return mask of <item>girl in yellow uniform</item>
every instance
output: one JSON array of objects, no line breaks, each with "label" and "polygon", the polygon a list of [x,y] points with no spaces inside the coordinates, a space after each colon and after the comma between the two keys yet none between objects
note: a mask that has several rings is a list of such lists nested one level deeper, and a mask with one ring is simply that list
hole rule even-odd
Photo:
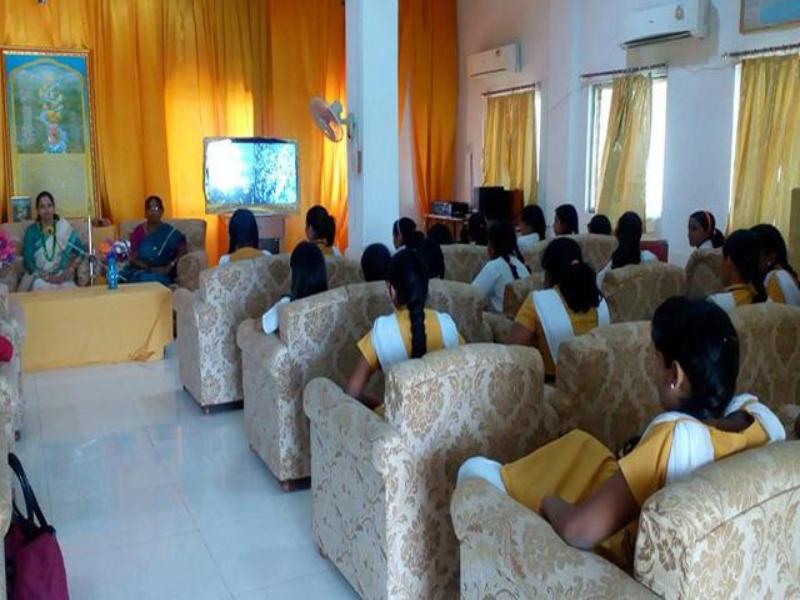
[{"label": "girl in yellow uniform", "polygon": [[336,229],[336,224],[334,218],[330,216],[327,210],[319,204],[309,209],[306,215],[306,236],[308,241],[317,245],[325,256],[341,256],[340,252],[334,244]]},{"label": "girl in yellow uniform", "polygon": [[787,304],[800,307],[800,290],[797,275],[789,263],[785,241],[779,230],[770,224],[761,224],[750,229],[759,236],[761,247],[760,271],[763,277],[768,296],[773,302]]},{"label": "girl in yellow uniform", "polygon": [[622,268],[629,265],[658,262],[657,257],[651,252],[647,250],[641,250],[641,239],[643,232],[643,224],[639,215],[629,210],[619,218],[615,232],[615,236],[618,241],[618,246],[612,254],[610,262],[597,274],[597,283],[600,288],[606,276],[612,269]]},{"label": "girl in yellow uniform", "polygon": [[428,278],[426,266],[417,252],[410,250],[401,250],[391,259],[387,283],[390,296],[396,309],[393,314],[376,318],[371,330],[358,343],[361,357],[347,384],[347,393],[360,400],[367,406],[382,414],[382,401],[366,396],[364,392],[372,374],[379,369],[385,371],[397,364],[413,358],[420,358],[428,352],[455,347],[463,342],[450,315],[425,308],[428,294]]},{"label": "girl in yellow uniform", "polygon": [[221,256],[218,265],[223,265],[239,261],[272,256],[269,251],[258,249],[259,243],[259,234],[257,222],[252,212],[246,209],[237,209],[231,217],[228,225],[229,243],[228,254]]},{"label": "girl in yellow uniform", "polygon": [[785,439],[785,430],[777,417],[751,395],[734,396],[739,367],[739,340],[726,312],[710,302],[676,297],[665,302],[657,311],[652,323],[652,338],[659,358],[655,375],[661,404],[666,411],[651,422],[631,451],[618,460],[614,453],[593,437],[577,429],[516,462],[504,465],[479,457],[470,459],[459,469],[459,480],[471,477],[482,477],[550,522],[556,532],[570,545],[587,550],[592,549],[624,568],[630,565],[640,510],[648,498],[663,487],[691,475],[697,468],[741,451]]},{"label": "girl in yellow uniform", "polygon": [[723,256],[722,275],[727,291],[709,296],[710,300],[729,312],[738,307],[767,301],[767,295],[760,270],[761,252],[761,244],[757,234],[749,230],[737,230],[728,237],[723,247]]},{"label": "girl in yellow uniform", "polygon": [[598,326],[608,325],[611,321],[608,308],[597,287],[594,270],[583,262],[580,246],[573,239],[562,237],[551,241],[542,256],[542,266],[545,272],[545,283],[548,289],[534,292],[530,294],[517,314],[516,320],[506,340],[508,344],[533,346],[539,350],[543,357],[546,375],[550,378],[555,377],[558,352],[561,344],[575,336],[584,334]]}]

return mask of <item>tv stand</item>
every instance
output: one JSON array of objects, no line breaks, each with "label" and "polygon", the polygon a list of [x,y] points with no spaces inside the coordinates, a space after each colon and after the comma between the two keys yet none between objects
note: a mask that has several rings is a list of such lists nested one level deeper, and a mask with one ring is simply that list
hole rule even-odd
[{"label": "tv stand", "polygon": [[[285,222],[286,216],[277,214],[273,215],[264,215],[254,214],[258,226],[259,234],[259,249],[267,250],[274,254],[277,254],[284,250],[283,246],[283,242],[285,235]],[[223,214],[222,217],[224,224],[226,238],[231,214]]]}]

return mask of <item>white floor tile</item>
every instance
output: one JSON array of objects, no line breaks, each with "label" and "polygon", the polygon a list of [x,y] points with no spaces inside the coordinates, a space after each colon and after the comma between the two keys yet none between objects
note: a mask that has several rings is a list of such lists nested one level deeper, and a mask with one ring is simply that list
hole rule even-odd
[{"label": "white floor tile", "polygon": [[69,578],[70,594],[72,598],[83,600],[229,600],[230,596],[203,542],[197,533],[187,533],[146,543],[130,545],[120,549],[79,556],[67,555],[65,560]]},{"label": "white floor tile", "polygon": [[358,596],[348,583],[335,569],[331,567],[321,572],[291,580],[257,590],[234,595],[236,600],[303,600],[315,598],[330,600],[358,600]]}]

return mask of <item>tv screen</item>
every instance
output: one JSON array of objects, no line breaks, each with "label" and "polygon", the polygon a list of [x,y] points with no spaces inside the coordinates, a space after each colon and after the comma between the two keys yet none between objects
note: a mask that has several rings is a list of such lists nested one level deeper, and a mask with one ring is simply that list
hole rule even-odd
[{"label": "tv screen", "polygon": [[299,211],[297,152],[297,144],[292,141],[262,138],[205,138],[204,143],[204,185],[207,213],[228,213],[240,208],[247,208],[255,212],[268,213],[290,213]]}]

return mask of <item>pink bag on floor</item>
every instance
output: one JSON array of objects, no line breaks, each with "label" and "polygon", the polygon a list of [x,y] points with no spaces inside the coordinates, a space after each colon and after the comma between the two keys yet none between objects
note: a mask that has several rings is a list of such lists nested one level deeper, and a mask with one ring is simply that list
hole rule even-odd
[{"label": "pink bag on floor", "polygon": [[24,497],[27,516],[23,515],[14,501],[11,527],[5,537],[6,568],[7,580],[7,596],[9,600],[69,600],[66,574],[63,557],[55,535],[55,530],[47,523],[19,460],[12,452],[8,454],[8,463],[18,478]]}]

